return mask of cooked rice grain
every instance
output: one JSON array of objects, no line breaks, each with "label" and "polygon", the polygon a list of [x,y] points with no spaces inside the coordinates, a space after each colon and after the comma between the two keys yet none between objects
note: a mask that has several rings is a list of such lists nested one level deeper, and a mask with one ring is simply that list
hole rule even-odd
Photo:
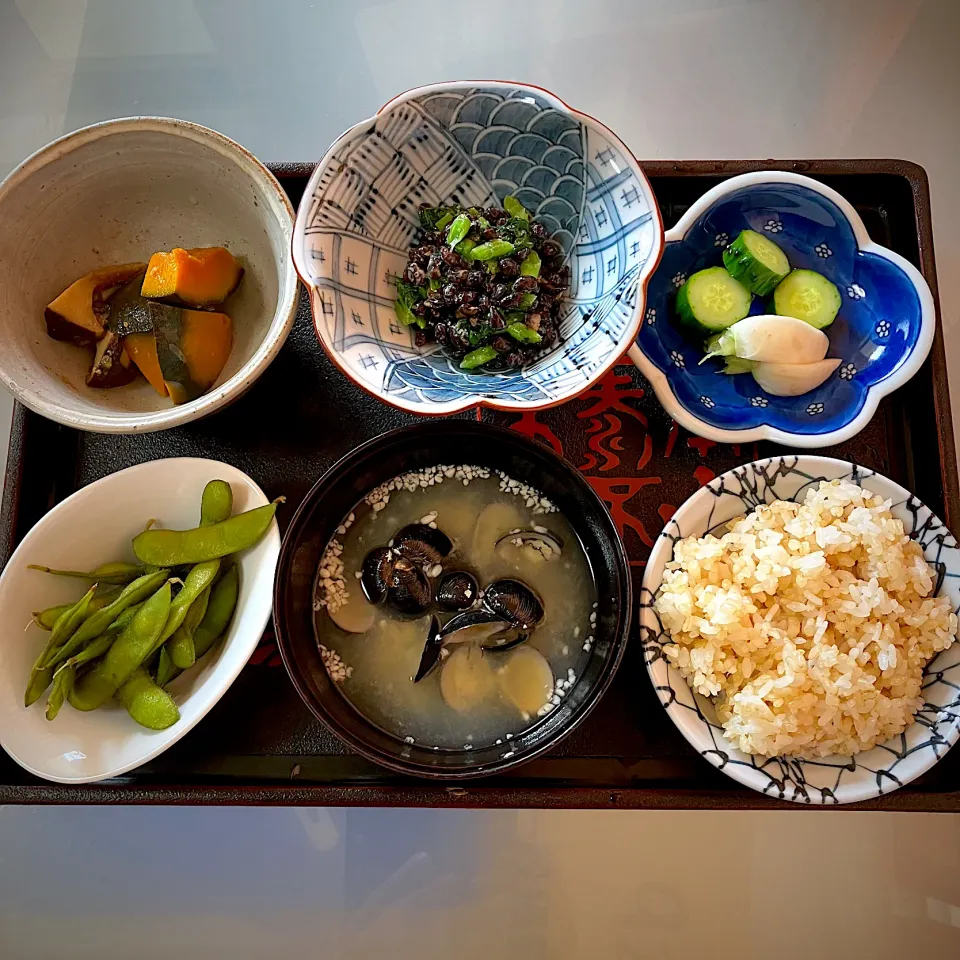
[{"label": "cooked rice grain", "polygon": [[675,545],[674,560],[667,564],[654,607],[672,642],[663,647],[668,658],[696,692],[714,698],[726,738],[745,753],[815,757],[855,754],[904,731],[922,704],[922,670],[929,660],[953,643],[959,626],[948,597],[932,597],[936,577],[917,543],[905,535],[902,522],[890,515],[890,503],[849,481],[836,480],[810,490],[802,504],[777,500],[732,523],[723,537],[684,538]]}]

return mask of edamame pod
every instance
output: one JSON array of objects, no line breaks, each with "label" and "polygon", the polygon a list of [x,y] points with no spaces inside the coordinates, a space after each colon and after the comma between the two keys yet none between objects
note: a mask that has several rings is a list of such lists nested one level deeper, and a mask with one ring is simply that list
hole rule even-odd
[{"label": "edamame pod", "polygon": [[[117,586],[96,584],[93,598],[88,609],[88,614],[95,612],[110,603],[119,593]],[[34,623],[43,629],[52,630],[60,614],[73,604],[62,604],[39,611],[33,613]]]},{"label": "edamame pod", "polygon": [[175,666],[181,669],[187,669],[196,661],[193,635],[203,618],[209,601],[210,587],[207,587],[191,605],[182,624],[170,638],[165,648],[169,651],[170,659]]},{"label": "edamame pod", "polygon": [[177,705],[169,694],[158,686],[144,669],[138,667],[127,681],[120,686],[117,695],[133,719],[142,726],[154,730],[164,730],[178,721],[180,717]]},{"label": "edamame pod", "polygon": [[226,480],[210,480],[203,490],[201,502],[200,525],[204,526],[223,521],[231,517],[233,505],[233,495],[231,486]]},{"label": "edamame pod", "polygon": [[104,655],[91,670],[79,678],[69,695],[70,704],[81,710],[93,710],[108,700],[156,648],[169,615],[171,604],[171,586],[168,580],[147,600]]},{"label": "edamame pod", "polygon": [[48,665],[55,667],[82,649],[86,643],[103,633],[120,614],[129,607],[144,600],[153,594],[166,580],[169,571],[161,570],[154,573],[147,574],[128,584],[118,596],[109,604],[89,617],[69,640],[52,656],[48,658]]},{"label": "edamame pod", "polygon": [[221,522],[186,530],[149,530],[143,532],[133,539],[134,554],[144,563],[167,566],[194,564],[221,558],[253,546],[264,534],[272,522],[276,511],[277,503],[271,503],[233,516]]},{"label": "edamame pod", "polygon": [[142,605],[142,602],[128,608],[101,634],[88,643],[80,652],[71,657],[59,666],[54,675],[55,680],[61,671],[69,667],[77,667],[103,656],[110,648],[117,637],[130,622]]},{"label": "edamame pod", "polygon": [[[206,654],[226,630],[230,623],[237,603],[239,588],[238,571],[236,565],[231,565],[217,582],[213,585],[205,614],[201,622],[193,634],[195,657],[198,660]],[[182,672],[162,656],[158,670],[158,683],[167,684]]]},{"label": "edamame pod", "polygon": [[53,683],[53,687],[47,703],[46,712],[46,719],[51,722],[58,714],[70,691],[73,687],[76,676],[76,667],[66,665],[58,671]]},{"label": "edamame pod", "polygon": [[200,563],[192,567],[184,580],[182,588],[171,604],[168,620],[159,638],[158,645],[168,640],[178,629],[182,625],[191,605],[214,581],[219,570],[220,560],[214,560]]},{"label": "edamame pod", "polygon": [[70,642],[87,615],[96,587],[94,584],[78,601],[61,614],[52,630],[44,649],[32,668],[24,698],[25,706],[29,706],[41,696],[51,682],[53,675],[52,658]]},{"label": "edamame pod", "polygon": [[89,572],[55,569],[41,565],[29,564],[28,568],[54,575],[92,580],[105,584],[128,584],[142,575],[143,570],[141,565],[125,562],[109,562],[101,565]]}]

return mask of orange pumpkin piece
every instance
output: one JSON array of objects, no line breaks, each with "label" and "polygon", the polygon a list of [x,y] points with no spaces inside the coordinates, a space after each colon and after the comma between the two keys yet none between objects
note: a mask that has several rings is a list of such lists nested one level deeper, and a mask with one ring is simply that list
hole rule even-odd
[{"label": "orange pumpkin piece", "polygon": [[234,256],[224,246],[192,249],[175,248],[168,252],[157,252],[151,256],[141,288],[141,296],[150,299],[157,299],[194,307],[210,307],[221,303],[238,287],[244,271]]},{"label": "orange pumpkin piece", "polygon": [[208,390],[218,378],[228,359],[232,345],[232,320],[227,314],[188,310],[183,310],[180,346],[187,364],[191,380],[204,391]]},{"label": "orange pumpkin piece", "polygon": [[123,341],[123,346],[137,368],[154,389],[163,397],[168,396],[167,389],[160,368],[157,351],[156,343],[153,333],[127,334]]},{"label": "orange pumpkin piece", "polygon": [[228,358],[232,345],[232,322],[227,314],[166,307],[154,324],[154,335],[159,363],[168,394],[175,404],[182,404],[194,399],[210,389],[220,374]]},{"label": "orange pumpkin piece", "polygon": [[66,341],[82,346],[92,343],[103,336],[105,319],[109,308],[107,302],[116,289],[144,271],[145,264],[136,262],[103,267],[93,271],[74,282],[45,308],[45,319],[48,335],[54,339]]}]

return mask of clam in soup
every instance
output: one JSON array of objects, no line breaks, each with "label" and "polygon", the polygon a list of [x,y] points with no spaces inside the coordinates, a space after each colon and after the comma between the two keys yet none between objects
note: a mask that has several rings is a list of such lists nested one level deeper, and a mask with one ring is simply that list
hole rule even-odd
[{"label": "clam in soup", "polygon": [[327,547],[318,572],[315,603],[317,636],[326,670],[355,708],[379,727],[401,739],[440,749],[466,749],[504,743],[559,705],[576,680],[579,665],[589,655],[596,604],[595,587],[585,552],[568,522],[541,493],[487,467],[439,466],[402,475],[374,490],[346,517]]}]

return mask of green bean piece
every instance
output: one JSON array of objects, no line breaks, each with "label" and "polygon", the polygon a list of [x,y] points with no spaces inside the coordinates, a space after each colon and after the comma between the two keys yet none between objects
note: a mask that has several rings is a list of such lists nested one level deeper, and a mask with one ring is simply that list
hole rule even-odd
[{"label": "green bean piece", "polygon": [[93,580],[103,584],[125,585],[140,577],[143,572],[142,565],[123,562],[113,562],[103,564],[90,572],[55,569],[45,566],[33,564],[28,565],[28,569],[33,569],[53,575]]},{"label": "green bean piece", "polygon": [[514,252],[514,244],[504,240],[497,239],[477,245],[470,252],[470,258],[475,261],[487,261],[493,259],[500,259]]},{"label": "green bean piece", "polygon": [[53,686],[46,707],[46,719],[51,722],[58,714],[75,682],[76,676],[76,668],[72,666],[65,667],[57,672],[53,682]]},{"label": "green bean piece", "polygon": [[168,580],[145,602],[127,626],[119,635],[106,653],[93,667],[79,679],[70,692],[69,699],[73,706],[81,710],[92,710],[106,702],[148,657],[155,650],[167,620],[171,605],[171,585]]},{"label": "green bean piece", "polygon": [[144,600],[158,590],[167,578],[168,570],[160,570],[154,573],[146,574],[126,586],[112,602],[89,617],[70,639],[49,659],[48,665],[55,667],[82,649],[86,643],[103,633],[120,614],[129,607]]},{"label": "green bean piece", "polygon": [[168,651],[171,660],[175,666],[181,669],[188,669],[195,661],[195,652],[193,635],[203,618],[209,601],[210,589],[209,585],[190,606],[182,624],[170,638],[164,648]]},{"label": "green bean piece", "polygon": [[151,730],[162,730],[171,726],[179,720],[180,714],[176,704],[170,695],[159,687],[144,669],[138,667],[126,682],[121,685],[117,692],[118,697],[134,720],[141,725]]},{"label": "green bean piece", "polygon": [[80,599],[61,614],[53,628],[44,649],[37,659],[31,671],[25,695],[25,706],[29,706],[38,700],[52,680],[53,674],[52,665],[49,661],[72,640],[86,616],[97,585],[93,585]]},{"label": "green bean piece", "polygon": [[199,563],[224,557],[244,550],[254,545],[263,535],[273,521],[277,506],[275,502],[233,516],[220,522],[187,530],[151,530],[143,532],[133,539],[134,554],[144,563],[168,566]]},{"label": "green bean piece", "polygon": [[494,347],[487,345],[478,348],[467,353],[461,361],[459,365],[461,369],[474,369],[483,365],[498,357],[498,352]]},{"label": "green bean piece", "polygon": [[233,503],[233,495],[231,486],[227,481],[216,479],[208,482],[203,490],[201,502],[200,525],[204,526],[226,520],[232,515]]},{"label": "green bean piece", "polygon": [[[193,635],[195,657],[198,661],[208,652],[227,630],[234,613],[238,599],[239,587],[238,571],[236,565],[231,565],[219,580],[212,587],[205,614]],[[181,670],[175,667],[169,659],[165,662],[162,651],[157,677],[158,683],[166,684],[180,674]]]}]

